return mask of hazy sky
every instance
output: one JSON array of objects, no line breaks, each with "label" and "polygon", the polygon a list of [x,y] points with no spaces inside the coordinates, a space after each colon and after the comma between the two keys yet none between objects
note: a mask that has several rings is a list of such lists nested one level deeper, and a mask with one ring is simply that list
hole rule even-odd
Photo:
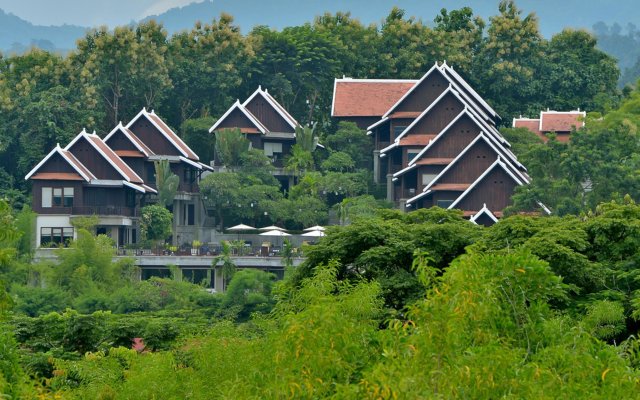
[{"label": "hazy sky", "polygon": [[149,15],[156,15],[172,8],[203,1],[202,0],[65,0],[0,0],[0,8],[37,25],[55,25],[70,24],[84,26],[108,25],[112,26],[128,23],[132,20],[138,20]]},{"label": "hazy sky", "polygon": [[[349,10],[353,16],[365,23],[380,22],[395,4],[404,9],[408,14],[431,22],[441,8],[454,9],[469,5],[476,14],[485,18],[498,13],[497,7],[499,0],[296,0],[213,0],[210,15],[201,16],[206,20],[218,16],[220,11],[227,11],[233,14],[245,32],[257,24],[265,24],[277,29],[312,21],[314,16],[324,13]],[[0,0],[0,8],[38,25],[60,25],[65,23],[89,27],[104,25],[112,27],[138,20],[149,15],[159,14],[169,9],[205,0]],[[624,26],[630,21],[640,26],[639,0],[516,0],[516,5],[526,13],[534,12],[539,16],[541,32],[548,37],[566,27],[577,27],[590,28],[596,22],[602,20],[608,23],[617,22]]]}]

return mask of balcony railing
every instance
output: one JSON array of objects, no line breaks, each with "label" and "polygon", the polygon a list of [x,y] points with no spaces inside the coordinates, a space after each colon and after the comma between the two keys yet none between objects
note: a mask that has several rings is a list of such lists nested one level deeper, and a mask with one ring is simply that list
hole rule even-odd
[{"label": "balcony railing", "polygon": [[139,209],[137,208],[116,206],[75,206],[67,209],[70,209],[72,215],[93,215],[112,216],[139,217]]}]

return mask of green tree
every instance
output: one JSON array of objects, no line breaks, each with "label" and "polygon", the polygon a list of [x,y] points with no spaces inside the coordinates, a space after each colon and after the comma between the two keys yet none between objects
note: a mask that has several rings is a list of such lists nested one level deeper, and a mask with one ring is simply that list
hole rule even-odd
[{"label": "green tree", "polygon": [[188,146],[196,151],[201,161],[207,164],[215,159],[215,136],[208,132],[208,129],[215,123],[216,119],[212,117],[202,117],[200,118],[194,118],[185,120],[180,127],[183,139]]},{"label": "green tree", "polygon": [[143,240],[162,241],[172,234],[172,230],[173,217],[172,213],[162,206],[158,205],[150,205],[142,208],[141,212],[140,229]]},{"label": "green tree", "polygon": [[179,177],[172,172],[169,161],[165,159],[166,160],[155,161],[154,163],[156,184],[158,191],[158,199],[159,203],[166,207],[172,206],[177,192],[180,180]]},{"label": "green tree", "polygon": [[222,305],[223,308],[233,308],[237,310],[237,319],[240,321],[246,321],[255,313],[261,313],[265,314],[269,313],[275,303],[271,293],[275,276],[267,272],[255,269],[243,269],[234,274],[227,287]]},{"label": "green tree", "polygon": [[217,160],[223,164],[227,168],[232,169],[237,168],[240,164],[242,155],[249,150],[249,140],[241,133],[239,129],[223,129],[215,132],[215,152],[217,156]]}]

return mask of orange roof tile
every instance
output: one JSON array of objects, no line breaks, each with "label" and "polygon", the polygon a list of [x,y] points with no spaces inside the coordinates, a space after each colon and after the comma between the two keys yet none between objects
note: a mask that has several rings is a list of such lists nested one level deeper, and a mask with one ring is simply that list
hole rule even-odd
[{"label": "orange roof tile", "polygon": [[538,134],[539,132],[540,119],[535,119],[517,118],[519,119],[514,119],[513,126],[515,128],[525,128],[529,130],[534,133]]},{"label": "orange roof tile", "polygon": [[343,79],[335,82],[332,116],[337,117],[380,117],[386,112],[417,82],[413,80],[359,80]]},{"label": "orange roof tile", "polygon": [[432,140],[436,135],[418,134],[410,135],[404,137],[399,141],[399,145],[402,146],[420,145],[424,146],[428,144],[430,140]]},{"label": "orange roof tile", "polygon": [[42,172],[43,173],[38,173],[30,177],[30,179],[47,180],[66,180],[83,181],[84,179],[79,174],[75,173],[70,173],[54,172],[50,173]]},{"label": "orange roof tile", "polygon": [[86,135],[86,137],[94,143],[106,156],[112,164],[116,165],[131,182],[138,183],[144,182],[141,179],[118,155],[97,136],[91,135]]},{"label": "orange roof tile", "polygon": [[135,157],[144,158],[145,156],[142,152],[135,150],[115,150],[114,152],[120,157]]},{"label": "orange roof tile", "polygon": [[421,165],[447,165],[454,160],[452,159],[454,158],[425,158],[417,161],[416,164]]},{"label": "orange roof tile", "polygon": [[467,189],[472,184],[454,184],[456,183],[450,184],[444,183],[442,184],[437,184],[432,186],[430,190],[437,191],[463,191]]},{"label": "orange roof tile", "polygon": [[553,131],[558,132],[570,132],[574,127],[579,128],[584,126],[584,113],[573,111],[571,112],[542,112],[541,115],[542,121],[540,130],[544,132],[549,132]]},{"label": "orange roof tile", "polygon": [[404,118],[416,118],[420,116],[421,112],[416,112],[407,111],[403,112],[395,112],[389,115],[389,118],[395,119]]},{"label": "orange roof tile", "polygon": [[255,134],[260,133],[258,129],[256,128],[244,127],[246,128],[237,128],[239,129],[241,133],[250,133]]},{"label": "orange roof tile", "polygon": [[[470,217],[478,213],[480,211],[473,211],[465,210],[467,211],[463,211],[463,216],[466,217]],[[503,212],[501,211],[492,211],[492,215],[493,213],[496,218],[502,218],[503,216]]]}]

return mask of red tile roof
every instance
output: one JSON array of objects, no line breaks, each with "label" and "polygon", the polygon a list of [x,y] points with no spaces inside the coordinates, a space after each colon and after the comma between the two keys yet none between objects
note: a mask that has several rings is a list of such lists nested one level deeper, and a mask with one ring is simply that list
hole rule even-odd
[{"label": "red tile roof", "polygon": [[565,112],[556,112],[553,111],[549,112],[542,112],[541,117],[542,121],[540,130],[544,132],[570,132],[574,128],[579,128],[584,126],[584,113],[579,111]]},{"label": "red tile roof", "polygon": [[119,156],[96,135],[86,135],[86,138],[92,141],[104,154],[111,163],[119,168],[128,180],[134,183],[143,183],[142,179],[122,160]]},{"label": "red tile roof", "polygon": [[145,151],[147,156],[154,155],[155,153],[139,138],[129,129],[125,127],[121,128],[128,134],[128,138],[135,142]]},{"label": "red tile roof", "polygon": [[539,119],[535,119],[517,118],[519,119],[514,119],[513,123],[513,127],[516,128],[525,128],[529,130],[534,133],[539,133],[540,120]]},{"label": "red tile roof", "polygon": [[75,173],[71,173],[53,172],[50,173],[44,172],[40,173],[36,173],[35,175],[32,175],[30,179],[49,180],[66,180],[83,181],[84,179],[79,174]]},{"label": "red tile roof", "polygon": [[336,79],[334,89],[334,95],[332,111],[332,117],[380,117],[388,111],[417,81],[413,80],[380,80],[376,79],[368,80],[350,79],[347,78],[343,79]]},{"label": "red tile roof", "polygon": [[399,145],[402,146],[420,145],[424,146],[428,144],[431,139],[435,138],[435,135],[419,134],[415,134],[413,135],[409,135],[404,137],[399,141]]},{"label": "red tile roof", "polygon": [[115,150],[114,152],[120,157],[127,157],[144,158],[145,156],[142,152],[135,150]]},{"label": "red tile roof", "polygon": [[417,161],[416,164],[421,165],[447,165],[454,160],[452,159],[454,158],[425,158]]},{"label": "red tile roof", "polygon": [[[466,217],[470,217],[478,213],[480,211],[473,211],[465,210],[467,211],[463,211],[463,216]],[[492,211],[492,215],[493,213],[496,218],[502,218],[503,216],[503,212],[501,211]]]},{"label": "red tile roof", "polygon": [[436,191],[464,191],[469,188],[472,184],[458,184],[452,183],[448,184],[444,183],[442,184],[436,184],[431,187],[431,190]]},{"label": "red tile roof", "polygon": [[389,118],[395,119],[404,118],[416,118],[420,116],[421,112],[416,112],[407,111],[403,112],[395,112],[389,115]]}]

